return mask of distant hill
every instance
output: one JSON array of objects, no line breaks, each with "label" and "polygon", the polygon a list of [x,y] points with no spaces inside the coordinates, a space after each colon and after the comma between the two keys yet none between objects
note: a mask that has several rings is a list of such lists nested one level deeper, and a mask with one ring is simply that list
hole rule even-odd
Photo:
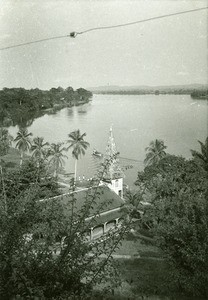
[{"label": "distant hill", "polygon": [[87,89],[92,92],[94,94],[147,94],[190,94],[194,92],[192,91],[204,91],[208,90],[208,84],[188,84],[190,85],[186,85],[154,86],[109,86],[91,87]]}]

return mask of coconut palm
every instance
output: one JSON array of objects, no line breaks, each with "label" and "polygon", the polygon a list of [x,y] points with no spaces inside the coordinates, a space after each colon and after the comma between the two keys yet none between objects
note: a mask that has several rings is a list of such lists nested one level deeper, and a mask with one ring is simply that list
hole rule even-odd
[{"label": "coconut palm", "polygon": [[197,151],[193,150],[190,150],[192,154],[192,155],[197,162],[206,170],[204,171],[208,171],[208,137],[207,137],[204,144],[200,141],[198,141],[200,145],[201,149],[201,153]]},{"label": "coconut palm", "polygon": [[145,165],[148,166],[155,164],[157,164],[161,158],[165,157],[166,155],[165,149],[168,147],[164,145],[164,141],[156,139],[155,141],[151,141],[149,147],[145,148],[146,153],[146,157],[144,161]]},{"label": "coconut palm", "polygon": [[23,156],[25,152],[26,152],[30,149],[31,145],[31,142],[29,137],[32,136],[32,133],[28,133],[28,130],[25,128],[20,128],[15,139],[13,140],[16,142],[16,146],[15,147],[20,151],[21,155],[20,161],[20,165],[22,165],[23,160]]},{"label": "coconut palm", "polygon": [[33,144],[31,146],[30,151],[33,152],[32,155],[36,160],[37,158],[38,165],[41,159],[45,159],[47,155],[46,150],[46,146],[50,145],[49,144],[48,142],[43,143],[44,139],[43,137],[35,137],[33,140]]},{"label": "coconut palm", "polygon": [[88,142],[84,141],[84,137],[86,136],[86,133],[82,134],[81,135],[80,130],[75,130],[68,135],[69,139],[67,142],[69,145],[67,149],[72,148],[72,155],[75,160],[75,168],[74,179],[76,182],[77,172],[77,164],[78,160],[81,155],[85,155],[85,151],[89,146],[90,145]]},{"label": "coconut palm", "polygon": [[62,153],[68,150],[64,147],[62,147],[62,143],[56,143],[58,144],[52,143],[50,149],[50,154],[51,158],[49,162],[49,163],[52,167],[54,170],[54,176],[57,176],[60,168],[61,167],[65,164],[64,158],[67,158],[67,156]]}]

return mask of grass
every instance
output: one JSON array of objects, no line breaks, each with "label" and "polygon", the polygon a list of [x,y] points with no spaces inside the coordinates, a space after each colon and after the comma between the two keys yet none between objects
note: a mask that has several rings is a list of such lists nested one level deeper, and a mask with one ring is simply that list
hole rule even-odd
[{"label": "grass", "polygon": [[169,291],[167,279],[168,268],[165,261],[157,260],[147,260],[142,258],[140,259],[134,259],[122,262],[119,267],[122,278],[122,282],[127,283],[126,288],[128,287],[129,292],[135,296],[144,295],[154,295],[167,296],[169,295]]},{"label": "grass", "polygon": [[147,243],[144,239],[143,241],[143,236],[139,235],[139,237],[131,233],[129,233],[125,239],[122,242],[119,248],[119,249],[116,250],[115,254],[126,255],[131,255],[132,257],[140,255],[140,257],[162,258],[162,254],[160,250],[151,242],[150,244],[148,240]]},{"label": "grass", "polygon": [[[172,289],[171,282],[167,280],[169,271],[169,268],[164,260],[148,260],[140,258],[141,259],[136,259],[118,260],[118,267],[120,274],[119,280],[121,284],[110,291],[108,288],[108,294],[106,291],[105,298],[98,296],[97,295],[97,299],[126,300],[144,299],[153,300],[170,299]],[[102,296],[102,289],[107,287],[107,285],[97,286],[97,292]],[[181,297],[174,299],[182,299]]]},{"label": "grass", "polygon": [[[186,297],[179,291],[176,285],[172,282],[171,277],[171,270],[169,266],[165,260],[152,259],[142,258],[137,259],[126,259],[118,260],[118,268],[120,275],[119,277],[120,285],[112,289],[108,288],[110,282],[104,285],[100,285],[96,287],[97,296],[92,299],[119,300],[135,300],[139,299],[148,300],[196,300],[196,298]],[[103,288],[108,290],[104,293],[102,292]]]},{"label": "grass", "polygon": [[133,241],[126,240],[122,241],[120,248],[116,250],[115,254],[129,255],[133,256],[138,255],[148,257],[161,257],[161,253],[157,247],[152,245],[147,245],[143,243],[140,239],[136,239]]},{"label": "grass", "polygon": [[[140,238],[132,233],[129,233],[126,237],[122,242],[119,249],[116,250],[115,254],[126,255],[130,255],[133,257],[130,259],[120,259],[118,262],[118,268],[120,272],[120,286],[114,289],[114,295],[109,294],[109,298],[105,298],[108,299],[117,300],[150,299],[154,300],[159,299],[168,299],[167,296],[169,296],[169,284],[167,283],[167,279],[168,267],[165,260],[161,259],[162,255],[161,251],[157,247],[151,243],[145,243],[142,238]],[[141,258],[134,258],[139,255]],[[159,298],[157,297],[159,294]]]},{"label": "grass", "polygon": [[[120,279],[120,285],[107,293],[103,294],[102,291],[105,286],[98,287],[97,291],[98,295],[96,299],[123,300],[135,300],[139,299],[148,300],[195,300],[195,298],[185,297],[178,289],[176,285],[172,282],[171,268],[163,257],[162,252],[154,244],[154,240],[144,231],[142,236],[141,232],[135,236],[135,233],[129,233],[123,241],[119,249],[116,250],[115,254],[127,255],[131,255],[132,259],[120,259],[117,261],[120,274],[119,281]],[[140,258],[136,258],[136,255],[140,255]],[[103,295],[106,297],[102,298]]]},{"label": "grass", "polygon": [[[194,297],[189,297],[184,295],[173,282],[172,279],[171,268],[165,260],[159,260],[140,258],[141,259],[136,259],[120,261],[119,268],[121,278],[121,285],[119,288],[115,289],[114,294],[118,297],[112,298],[108,298],[113,300],[118,299],[132,300],[137,299],[160,300],[164,299],[169,300],[205,300],[204,298]],[[122,298],[123,295],[127,298]]]}]

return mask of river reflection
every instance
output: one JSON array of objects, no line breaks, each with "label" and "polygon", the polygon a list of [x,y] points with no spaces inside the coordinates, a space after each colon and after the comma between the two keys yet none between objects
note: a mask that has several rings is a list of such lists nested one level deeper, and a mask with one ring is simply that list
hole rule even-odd
[{"label": "river reflection", "polygon": [[67,115],[70,117],[72,117],[74,113],[74,109],[72,108],[68,108],[67,111]]}]

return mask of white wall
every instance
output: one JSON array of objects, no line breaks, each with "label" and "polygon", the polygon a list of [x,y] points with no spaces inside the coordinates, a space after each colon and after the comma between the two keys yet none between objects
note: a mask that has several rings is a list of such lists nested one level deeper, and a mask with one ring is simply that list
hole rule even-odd
[{"label": "white wall", "polygon": [[[118,195],[122,198],[123,198],[123,178],[119,178],[117,179],[113,179],[111,183],[111,185],[109,182],[108,187],[112,190]],[[121,191],[120,193],[118,192]]]}]

